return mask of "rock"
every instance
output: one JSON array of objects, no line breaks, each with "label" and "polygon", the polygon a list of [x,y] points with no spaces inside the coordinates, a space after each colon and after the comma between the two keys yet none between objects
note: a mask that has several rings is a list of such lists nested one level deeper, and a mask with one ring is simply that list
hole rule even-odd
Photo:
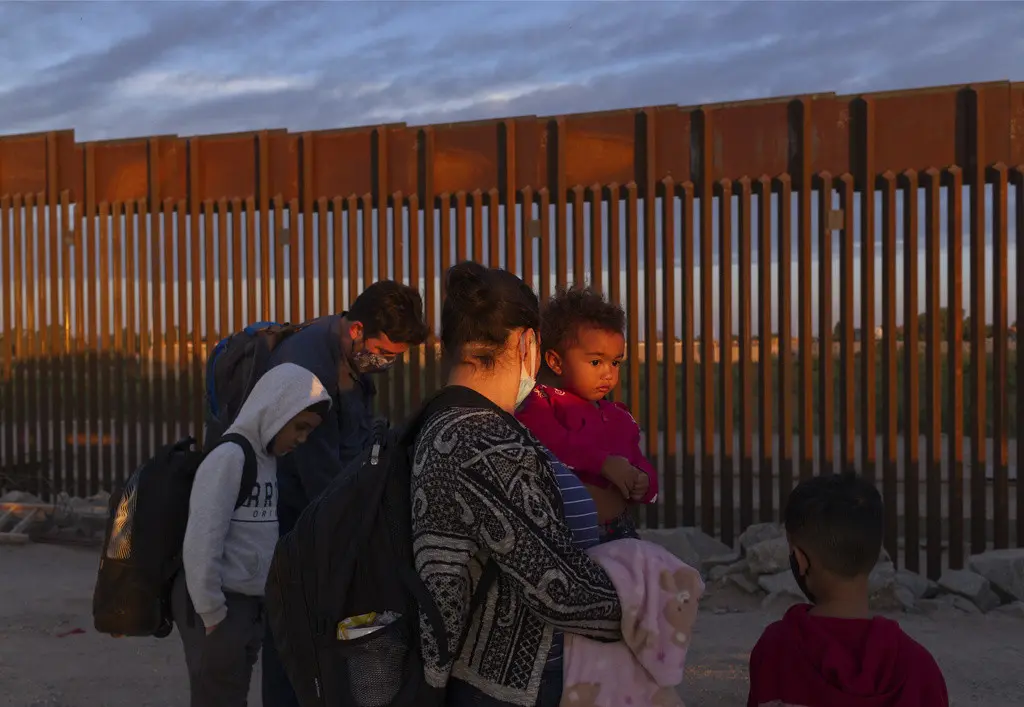
[{"label": "rock", "polygon": [[1000,606],[1002,602],[999,597],[993,590],[989,581],[980,575],[967,570],[948,570],[943,573],[938,582],[940,588],[971,601],[980,611],[987,612]]},{"label": "rock", "polygon": [[955,610],[955,597],[951,595],[942,595],[935,598],[919,600],[916,605],[917,610],[922,613],[930,615],[940,613],[946,613]]},{"label": "rock", "polygon": [[937,583],[917,573],[901,569],[896,572],[895,577],[896,582],[911,591],[916,599],[928,599],[933,598],[939,595],[939,587]]},{"label": "rock", "polygon": [[791,571],[787,570],[786,571],[768,575],[763,575],[758,578],[757,583],[764,591],[770,594],[786,591],[802,597],[803,595]]},{"label": "rock", "polygon": [[885,560],[878,563],[873,569],[869,576],[869,593],[875,593],[880,592],[889,588],[895,584],[896,573],[894,565],[891,561]]},{"label": "rock", "polygon": [[41,504],[42,500],[36,496],[26,492],[20,491],[10,491],[0,497],[0,503],[36,504]]},{"label": "rock", "polygon": [[1024,620],[1024,601],[1016,601],[995,609],[992,613],[1001,616]]},{"label": "rock", "polygon": [[696,569],[701,567],[700,557],[690,541],[688,536],[680,531],[682,529],[646,529],[640,531],[641,538],[646,541],[652,542],[659,545],[688,565]]},{"label": "rock", "polygon": [[1007,599],[1018,601],[1024,601],[1024,548],[1013,549],[995,550],[972,556],[969,561],[968,566],[974,572],[988,580],[996,591],[1005,595]]},{"label": "rock", "polygon": [[738,540],[742,554],[745,554],[753,546],[765,541],[786,536],[784,529],[781,525],[774,523],[760,523],[749,526],[739,537]]},{"label": "rock", "polygon": [[789,558],[789,544],[785,537],[778,537],[761,542],[748,548],[746,555],[750,568],[750,572],[755,575],[774,574],[784,570],[789,571],[790,567]]},{"label": "rock", "polygon": [[706,571],[725,565],[732,565],[737,563],[741,558],[738,552],[732,550],[729,554],[717,555],[702,559],[703,569]]},{"label": "rock", "polygon": [[709,579],[714,582],[725,578],[730,575],[746,573],[749,567],[747,560],[743,559],[728,565],[719,565],[712,567],[709,573]]},{"label": "rock", "polygon": [[755,594],[759,593],[759,584],[756,583],[745,574],[731,574],[733,575],[728,575],[727,580],[744,591],[749,594]]},{"label": "rock", "polygon": [[875,611],[914,611],[916,607],[916,598],[911,590],[893,581],[893,583],[869,595],[869,607]]},{"label": "rock", "polygon": [[725,562],[735,561],[738,557],[734,549],[715,538],[708,535],[699,529],[695,528],[682,528],[681,531],[687,535],[691,544],[701,559],[702,566],[712,562],[719,562],[721,557],[727,558]]},{"label": "rock", "polygon": [[697,528],[672,528],[670,529],[647,529],[639,531],[642,539],[658,544],[687,564],[696,569],[701,569],[706,558],[713,558],[732,554],[733,550],[716,539],[707,535]]},{"label": "rock", "polygon": [[967,614],[981,614],[982,610],[971,601],[964,597],[960,596],[953,596],[953,606]]}]

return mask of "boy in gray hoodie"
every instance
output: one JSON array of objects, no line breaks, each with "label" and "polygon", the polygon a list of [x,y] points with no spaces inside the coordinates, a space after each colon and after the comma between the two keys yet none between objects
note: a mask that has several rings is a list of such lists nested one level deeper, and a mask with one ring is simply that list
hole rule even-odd
[{"label": "boy in gray hoodie", "polygon": [[244,448],[233,442],[225,442],[211,451],[198,468],[191,495],[189,515],[183,550],[184,571],[176,578],[172,595],[172,612],[182,638],[190,681],[191,707],[246,707],[250,680],[264,635],[263,593],[278,537],[277,504],[277,460],[304,442],[330,409],[332,399],[318,378],[306,369],[290,363],[273,367],[258,381],[228,432],[243,435],[251,444],[257,464],[257,480],[247,501],[235,509],[245,461]]}]

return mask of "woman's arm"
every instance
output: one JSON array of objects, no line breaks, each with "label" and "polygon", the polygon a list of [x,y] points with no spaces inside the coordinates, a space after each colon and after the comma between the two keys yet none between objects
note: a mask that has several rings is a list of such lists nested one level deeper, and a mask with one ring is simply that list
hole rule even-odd
[{"label": "woman's arm", "polygon": [[[570,529],[552,507],[539,480],[540,473],[550,473],[521,429],[515,430],[497,412],[456,410],[442,415],[464,418],[446,427],[445,440],[434,441],[428,434],[420,436],[412,478],[414,558],[417,570],[445,618],[452,650],[465,627],[462,611],[469,595],[469,564],[481,549],[487,551],[518,590],[525,605],[543,620],[563,630],[603,641],[621,641],[621,607],[614,586],[603,569],[573,543]],[[437,650],[427,632],[427,662],[437,661]]]}]

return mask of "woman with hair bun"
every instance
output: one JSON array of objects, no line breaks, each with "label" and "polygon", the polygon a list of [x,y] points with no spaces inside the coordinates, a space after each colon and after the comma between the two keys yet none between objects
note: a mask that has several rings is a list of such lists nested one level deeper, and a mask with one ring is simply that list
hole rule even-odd
[{"label": "woman with hair bun", "polygon": [[[429,415],[416,438],[412,475],[413,543],[416,569],[441,613],[448,638],[447,650],[440,650],[428,620],[421,616],[421,639],[426,681],[436,688],[447,688],[446,705],[556,707],[562,694],[562,633],[568,632],[605,642],[621,641],[621,608],[615,588],[605,571],[584,552],[597,542],[596,510],[583,485],[514,418],[515,409],[533,389],[540,364],[539,303],[536,294],[512,273],[466,261],[448,270],[441,319],[441,341],[448,374],[444,406]],[[482,602],[470,603],[486,569],[497,573]]]}]

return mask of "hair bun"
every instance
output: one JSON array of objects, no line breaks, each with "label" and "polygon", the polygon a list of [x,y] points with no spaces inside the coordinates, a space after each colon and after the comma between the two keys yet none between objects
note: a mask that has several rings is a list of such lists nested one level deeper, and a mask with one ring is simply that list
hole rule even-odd
[{"label": "hair bun", "polygon": [[465,261],[451,267],[447,273],[446,282],[446,296],[460,313],[464,315],[471,315],[486,311],[496,305],[493,301],[495,293],[489,283],[490,274],[487,268],[480,264],[472,261]]}]

